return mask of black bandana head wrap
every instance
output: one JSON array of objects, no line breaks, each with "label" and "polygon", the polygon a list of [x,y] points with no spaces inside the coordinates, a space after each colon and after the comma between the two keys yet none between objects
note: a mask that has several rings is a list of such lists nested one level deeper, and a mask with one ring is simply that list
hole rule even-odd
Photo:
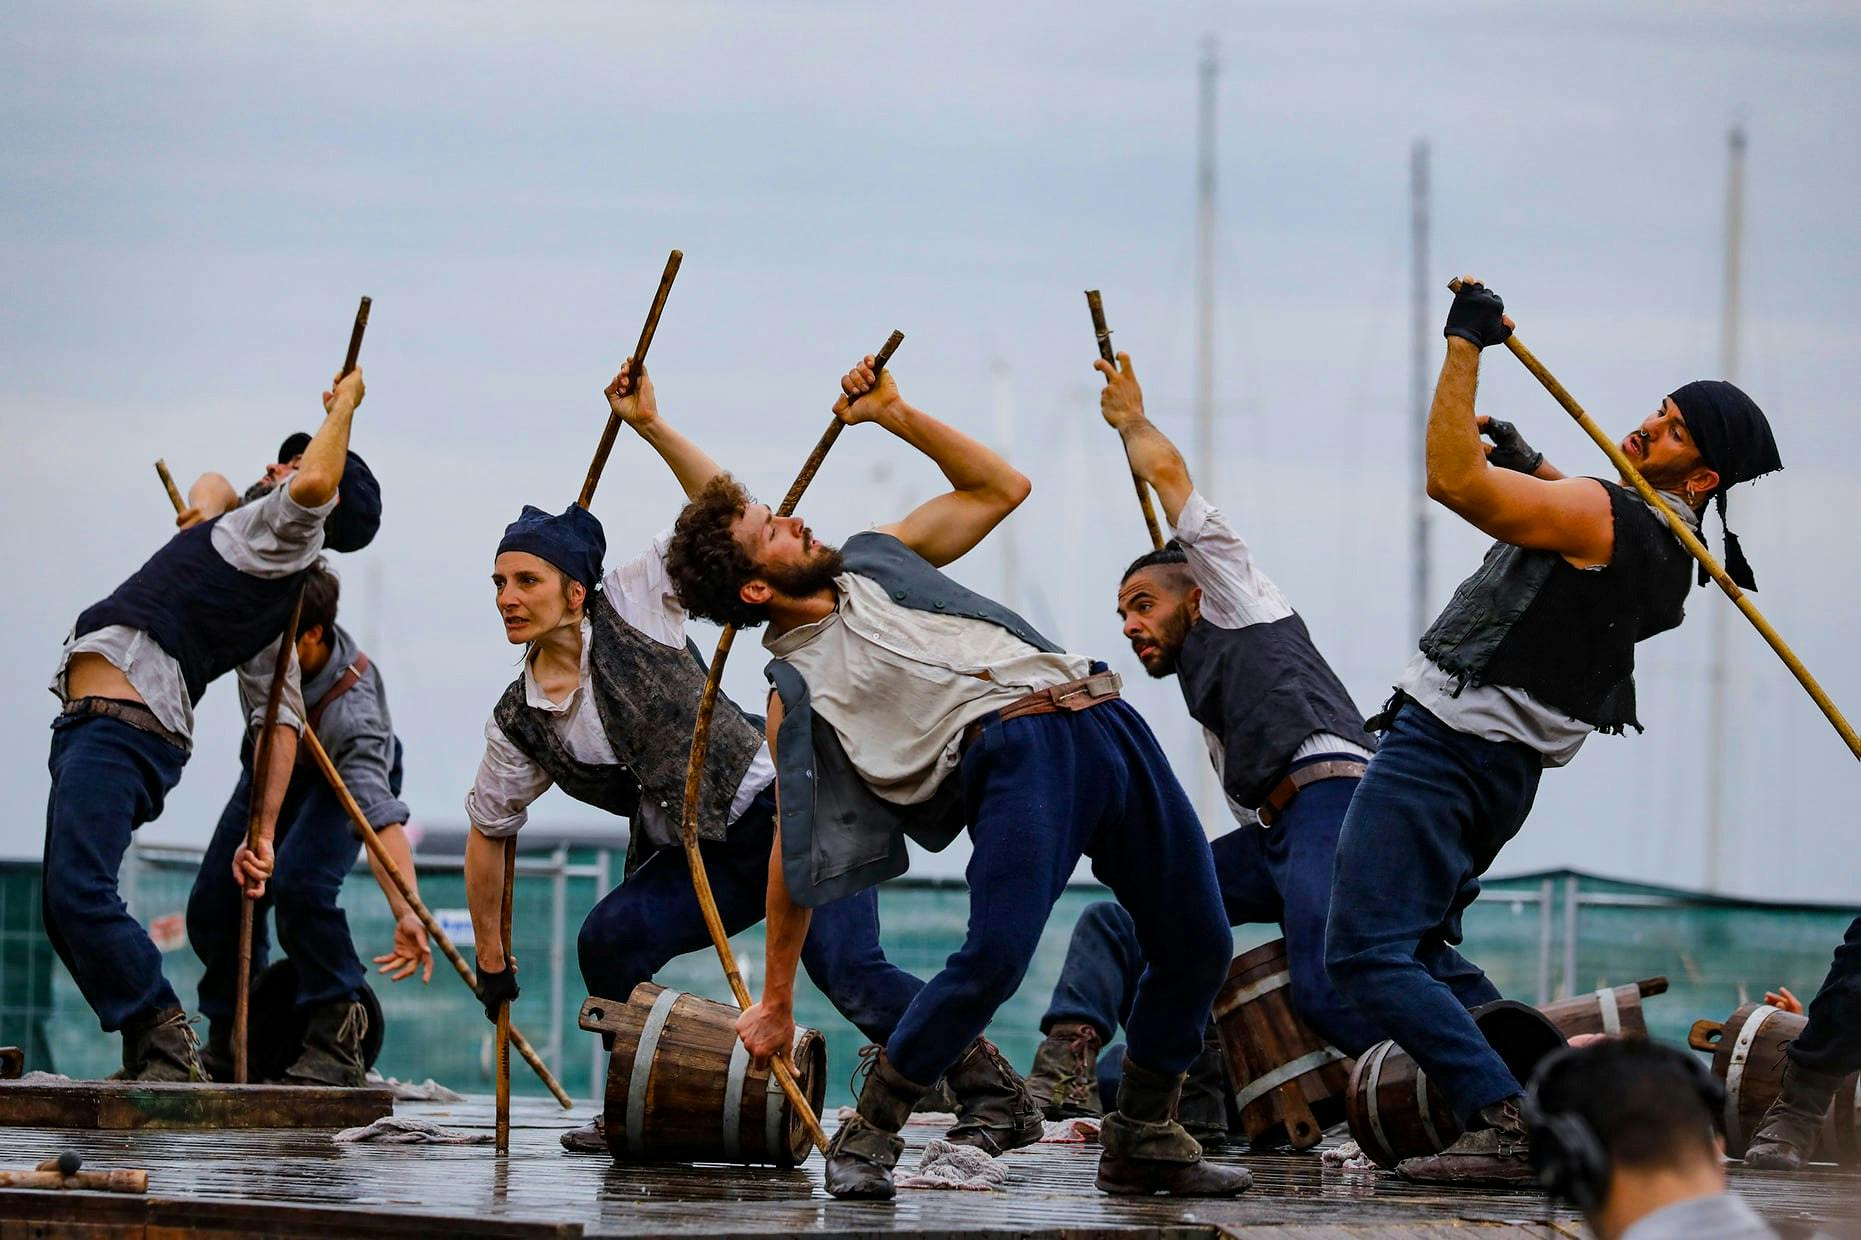
[{"label": "black bandana head wrap", "polygon": [[[1742,589],[1755,590],[1755,578],[1736,537],[1726,524],[1726,493],[1731,487],[1783,468],[1768,419],[1755,402],[1733,383],[1719,380],[1703,380],[1690,383],[1670,393],[1705,464],[1721,476],[1713,497],[1724,533],[1724,560],[1727,573]],[[1699,579],[1701,585],[1709,579],[1703,567]]]},{"label": "black bandana head wrap", "polygon": [[[382,512],[380,484],[360,455],[350,450],[346,457],[344,477],[339,487],[340,502],[325,520],[325,545],[329,550],[347,553],[361,550],[372,541],[379,529]],[[309,433],[297,432],[286,438],[280,445],[277,462],[287,463],[302,455],[312,441]]]},{"label": "black bandana head wrap", "polygon": [[590,590],[594,589],[599,579],[605,554],[605,536],[600,521],[580,505],[573,504],[561,515],[551,515],[536,507],[525,505],[518,519],[508,526],[498,547],[498,554],[513,551],[525,552],[541,558]]}]

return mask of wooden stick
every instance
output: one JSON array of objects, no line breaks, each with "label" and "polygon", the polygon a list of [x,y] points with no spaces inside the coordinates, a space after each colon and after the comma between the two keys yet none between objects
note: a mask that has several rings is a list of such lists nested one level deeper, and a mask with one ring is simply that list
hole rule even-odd
[{"label": "wooden stick", "polygon": [[185,502],[177,487],[174,479],[163,459],[158,459],[155,463],[156,470],[178,515],[185,510]]},{"label": "wooden stick", "polygon": [[359,352],[367,325],[372,304],[372,298],[362,295],[352,328],[352,333],[339,379],[356,369],[359,358]]},{"label": "wooden stick", "polygon": [[[1107,324],[1100,293],[1096,290],[1086,290],[1086,296],[1101,359],[1116,367],[1116,359],[1110,343],[1111,332]],[[1143,518],[1154,549],[1161,549],[1165,543],[1149,491],[1143,479],[1133,470],[1132,477]]]},{"label": "wooden stick", "polygon": [[[458,950],[389,854],[311,728],[306,724],[302,734],[302,741],[360,834],[371,855],[421,921],[429,936],[468,987],[476,991],[475,971]],[[564,1109],[573,1109],[573,1100],[514,1023],[509,1031],[512,1043]],[[181,512],[181,499],[171,493],[171,498]]]},{"label": "wooden stick", "polygon": [[[1641,498],[1665,519],[1670,529],[1762,636],[1811,697],[1856,758],[1861,760],[1861,738],[1812,674],[1745,593],[1725,571],[1691,528],[1671,509],[1618,446],[1585,411],[1514,333],[1505,342],[1512,353],[1605,453],[1623,478],[1629,481]],[[1462,282],[1455,278],[1447,286],[1457,293]]]},{"label": "wooden stick", "polygon": [[[361,836],[371,856],[422,923],[430,937],[469,988],[476,988],[475,971],[455,946],[399,868],[347,788],[333,762],[311,729],[307,726],[302,736],[305,746]],[[511,1043],[565,1110],[573,1107],[573,1101],[514,1022],[510,1028]]]},{"label": "wooden stick", "polygon": [[[499,1005],[496,1038],[496,1153],[506,1156],[509,1152],[510,1126],[510,1052],[511,1001],[505,998]],[[505,838],[503,853],[504,867],[500,924],[501,945],[506,971],[514,967],[512,956],[512,929],[516,856],[516,836],[512,835]]]},{"label": "wooden stick", "polygon": [[[724,626],[709,667],[696,714],[685,785],[681,827],[681,839],[700,909],[729,985],[740,1008],[747,1010],[753,1004],[736,962],[709,880],[700,848],[698,832],[698,810],[711,724],[724,666],[734,641],[735,626]],[[771,1070],[817,1146],[824,1154],[828,1142],[817,1117],[795,1080],[785,1056],[779,1054],[771,1060]],[[777,511],[778,516],[790,516],[845,424],[836,415],[808,458]],[[875,381],[904,339],[902,332],[894,331],[874,358]]]},{"label": "wooden stick", "polygon": [[[637,385],[640,376],[644,374],[646,357],[671,288],[682,262],[682,252],[674,248],[669,255],[657,290],[635,349],[631,356],[633,382]],[[589,507],[609,455],[614,445],[621,422],[620,416],[611,411],[576,503],[585,509]]]},{"label": "wooden stick", "polygon": [[[261,728],[253,747],[253,764],[246,843],[249,852],[256,852],[265,800],[269,792],[271,747],[287,671],[292,659],[305,590],[300,585],[289,620],[280,637]],[[249,896],[242,901],[232,1043],[235,1084],[248,1082],[248,1047],[247,1043],[251,963],[253,943],[255,900]]]},{"label": "wooden stick", "polygon": [[0,1188],[60,1190],[70,1189],[125,1193],[147,1193],[148,1174],[146,1170],[80,1171],[68,1176],[57,1170],[35,1170],[31,1171],[0,1171]]}]

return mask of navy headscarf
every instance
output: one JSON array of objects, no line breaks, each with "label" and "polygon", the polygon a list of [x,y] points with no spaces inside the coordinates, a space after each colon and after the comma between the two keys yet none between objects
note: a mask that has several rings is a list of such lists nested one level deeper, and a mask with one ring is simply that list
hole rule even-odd
[{"label": "navy headscarf", "polygon": [[[1726,494],[1730,487],[1784,468],[1769,423],[1764,413],[1749,396],[1733,384],[1719,379],[1690,382],[1669,395],[1680,411],[1704,464],[1721,476],[1713,497],[1724,534],[1724,557],[1727,574],[1743,589],[1756,590],[1755,578],[1736,537],[1726,524]],[[1702,565],[1699,580],[1702,586],[1709,578]]]},{"label": "navy headscarf", "polygon": [[603,529],[598,519],[577,504],[572,504],[562,514],[552,515],[534,506],[525,505],[519,517],[507,527],[498,548],[499,555],[509,551],[525,552],[541,558],[590,590],[595,588],[600,578],[606,547]]},{"label": "navy headscarf", "polygon": [[[377,479],[360,455],[350,450],[347,454],[342,482],[339,486],[340,501],[325,520],[325,546],[332,551],[348,553],[361,550],[373,540],[380,526],[382,507],[380,487]],[[299,432],[291,435],[280,445],[277,462],[286,463],[303,454],[312,439],[308,433]]]}]

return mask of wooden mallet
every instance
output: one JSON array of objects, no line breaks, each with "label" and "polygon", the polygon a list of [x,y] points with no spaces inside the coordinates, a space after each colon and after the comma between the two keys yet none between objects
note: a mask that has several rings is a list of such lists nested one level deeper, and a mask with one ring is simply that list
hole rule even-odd
[{"label": "wooden mallet", "polygon": [[[632,381],[636,389],[644,370],[646,357],[674,281],[682,263],[682,251],[673,248],[669,255],[635,349],[630,358]],[[594,493],[614,444],[622,419],[611,411],[577,501],[578,505],[585,509],[590,507]]]},{"label": "wooden mallet", "polygon": [[[1099,290],[1087,290],[1085,294],[1091,317],[1100,357],[1115,368],[1117,363],[1110,341],[1111,332],[1107,324]],[[1143,480],[1133,470],[1132,478],[1146,527],[1154,549],[1160,550],[1164,545],[1164,539],[1148,488]]]},{"label": "wooden mallet", "polygon": [[[681,839],[700,908],[728,982],[740,1008],[746,1010],[753,1004],[736,962],[706,871],[698,834],[698,809],[711,723],[723,670],[734,640],[735,626],[726,624],[720,635],[697,708],[684,792]],[[811,453],[777,511],[777,516],[790,516],[845,425],[836,414]],[[824,1153],[828,1142],[817,1117],[798,1085],[784,1055],[779,1054],[771,1060],[771,1070],[818,1148]],[[873,359],[875,382],[904,338],[902,332],[894,331]]]},{"label": "wooden mallet", "polygon": [[[1855,757],[1861,760],[1861,738],[1812,674],[1737,583],[1733,581],[1695,533],[1669,506],[1604,430],[1588,414],[1514,333],[1504,344],[1602,450],[1622,477],[1628,480],[1642,499],[1663,517],[1674,534],[1781,659],[1829,721]],[[1449,282],[1449,289],[1457,293],[1463,283],[1457,278]]]}]

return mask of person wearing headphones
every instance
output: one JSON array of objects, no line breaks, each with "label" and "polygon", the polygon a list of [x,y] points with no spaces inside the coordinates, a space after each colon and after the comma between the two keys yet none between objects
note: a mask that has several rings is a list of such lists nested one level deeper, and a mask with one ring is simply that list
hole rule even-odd
[{"label": "person wearing headphones", "polygon": [[1683,1051],[1646,1040],[1610,1038],[1555,1053],[1538,1066],[1523,1112],[1530,1136],[1531,1160],[1540,1181],[1552,1195],[1579,1208],[1597,1240],[1698,1240],[1701,1236],[1741,1240],[1778,1234],[1745,1202],[1727,1189],[1719,1122],[1725,1099],[1723,1085],[1696,1059]]}]

